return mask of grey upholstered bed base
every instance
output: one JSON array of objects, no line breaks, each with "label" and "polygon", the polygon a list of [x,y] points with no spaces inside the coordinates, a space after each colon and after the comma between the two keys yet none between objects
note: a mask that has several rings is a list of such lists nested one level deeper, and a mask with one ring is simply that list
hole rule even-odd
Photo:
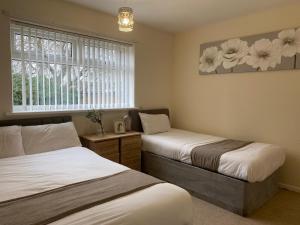
[{"label": "grey upholstered bed base", "polygon": [[[278,190],[277,171],[272,175],[262,182],[250,183],[245,181],[230,177],[177,161],[147,152],[143,152],[142,157],[142,171],[158,178],[177,185],[191,192],[195,196],[219,206],[226,209],[243,216],[247,216],[260,207],[267,201],[275,195]],[[138,112],[142,112],[152,114],[159,114],[161,113],[169,115],[168,109],[153,109],[151,110],[132,110],[128,112],[132,119],[132,128],[137,131],[142,131],[142,129]]]},{"label": "grey upholstered bed base", "polygon": [[173,160],[148,152],[142,152],[142,171],[158,178],[177,185],[191,192],[195,196],[214,204],[240,215],[247,216],[260,207],[268,200],[273,197],[278,190],[277,181],[277,172],[276,172],[268,178],[262,182],[251,183],[213,172],[187,164]]}]

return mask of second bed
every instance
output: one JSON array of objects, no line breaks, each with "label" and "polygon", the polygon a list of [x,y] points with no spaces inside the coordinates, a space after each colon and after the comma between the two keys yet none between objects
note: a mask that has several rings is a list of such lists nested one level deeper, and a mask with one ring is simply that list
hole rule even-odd
[{"label": "second bed", "polygon": [[[282,166],[285,160],[285,156],[281,148],[274,145],[262,143],[251,143],[239,149],[225,153],[221,156],[218,171],[221,174],[254,183],[263,181],[275,172],[278,168]],[[143,146],[143,150],[149,152],[188,164],[192,164],[191,155],[192,150],[196,147],[218,142],[224,140],[224,138],[208,135],[172,128],[167,132],[149,135],[142,135]]]},{"label": "second bed", "polygon": [[[260,207],[278,191],[278,171],[285,161],[285,156],[284,152],[280,147],[270,144],[251,142],[247,142],[231,140],[220,137],[171,128],[161,132],[142,135],[143,146],[142,161],[142,170],[146,173],[180,186],[188,190],[196,196],[236,213],[245,216],[250,214],[256,209]],[[219,155],[217,167],[214,170],[196,165],[193,151],[200,148],[200,153],[204,146],[205,152],[215,151],[215,147],[220,148],[219,143],[228,141],[235,143],[241,142],[242,146]],[[150,110],[131,110],[129,113],[132,119],[132,128],[137,131],[144,132],[139,113],[150,114],[164,114],[169,116],[169,109],[152,109]],[[149,119],[147,126],[155,130],[155,126]],[[163,126],[163,120],[160,123],[156,122],[158,127]],[[206,164],[207,158],[203,158],[202,160]]]}]

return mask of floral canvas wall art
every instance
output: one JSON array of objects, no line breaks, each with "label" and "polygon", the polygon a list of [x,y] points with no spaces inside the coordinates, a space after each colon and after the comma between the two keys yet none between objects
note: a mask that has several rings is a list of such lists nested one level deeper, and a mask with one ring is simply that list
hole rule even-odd
[{"label": "floral canvas wall art", "polygon": [[200,47],[200,58],[199,71],[200,75],[215,74],[236,73],[251,72],[268,71],[287,70],[300,69],[300,28],[296,28],[294,29],[286,29],[281,31],[257,35],[249,36],[241,38],[235,38],[223,41],[219,41],[201,44]]}]

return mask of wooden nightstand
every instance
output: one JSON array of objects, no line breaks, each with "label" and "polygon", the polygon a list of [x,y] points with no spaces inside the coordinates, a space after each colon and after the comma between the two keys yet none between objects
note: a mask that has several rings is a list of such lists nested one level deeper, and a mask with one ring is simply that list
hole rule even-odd
[{"label": "wooden nightstand", "polygon": [[80,137],[82,142],[83,146],[88,148],[92,150],[99,155],[108,159],[124,165],[132,169],[139,170],[141,169],[141,134],[138,132],[128,132],[124,134],[120,134],[108,133],[103,136],[97,135],[85,135]]}]

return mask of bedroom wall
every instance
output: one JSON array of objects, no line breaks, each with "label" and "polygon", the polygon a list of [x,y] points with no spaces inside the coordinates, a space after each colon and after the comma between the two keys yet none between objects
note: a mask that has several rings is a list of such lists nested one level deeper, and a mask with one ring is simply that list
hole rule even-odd
[{"label": "bedroom wall", "polygon": [[[0,5],[0,10],[5,10],[9,15],[42,24],[60,27],[82,32],[93,33],[103,36],[125,41],[136,42],[135,48],[136,54],[136,106],[145,108],[156,107],[169,106],[170,98],[170,81],[172,62],[173,36],[167,32],[163,32],[141,24],[135,24],[134,32],[128,33],[119,32],[118,29],[116,18],[110,15],[59,0],[28,0],[24,1],[18,0],[1,0]],[[0,119],[4,119],[8,118],[6,113],[10,111],[11,105],[10,55],[9,43],[9,17],[0,13]],[[93,126],[84,118],[84,114],[73,114],[73,118],[79,133],[93,132]],[[104,125],[107,131],[112,129],[112,120],[120,117],[127,112],[121,111],[105,112],[104,117]]]},{"label": "bedroom wall", "polygon": [[200,27],[190,31],[177,34],[174,41],[174,55],[172,85],[172,116],[175,127],[233,138],[272,143],[282,146],[285,150],[287,155],[287,161],[281,171],[280,182],[289,185],[289,188],[300,191],[300,116],[300,71],[284,71],[219,75],[203,76],[198,75],[200,43],[274,31],[282,29],[300,26],[300,3],[277,9],[270,10]]}]

